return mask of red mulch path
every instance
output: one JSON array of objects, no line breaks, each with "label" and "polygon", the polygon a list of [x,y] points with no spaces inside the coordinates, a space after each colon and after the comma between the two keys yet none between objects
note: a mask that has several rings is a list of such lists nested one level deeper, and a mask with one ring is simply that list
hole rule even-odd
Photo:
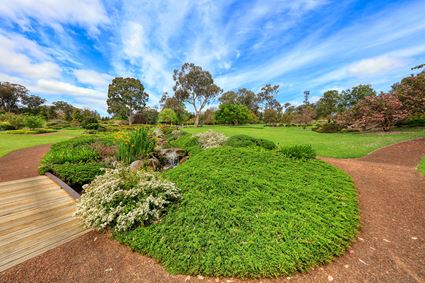
[{"label": "red mulch path", "polygon": [[[252,282],[406,282],[425,282],[425,178],[415,170],[421,156],[425,155],[425,138],[391,146],[374,152],[366,157],[357,159],[339,159],[323,158],[328,162],[342,169],[352,176],[359,193],[362,228],[358,239],[347,253],[326,266],[316,268],[308,273],[274,279],[257,280]],[[109,235],[91,232],[73,241],[3,272],[0,276],[0,282],[240,282],[240,280],[227,278],[206,278],[194,276],[171,276],[154,260],[134,252],[112,240]]]},{"label": "red mulch path", "polygon": [[42,145],[40,146],[32,147],[19,150],[11,152],[0,158],[0,182],[2,182],[26,178],[31,177],[38,176],[38,167],[42,158],[50,149],[50,145]]}]

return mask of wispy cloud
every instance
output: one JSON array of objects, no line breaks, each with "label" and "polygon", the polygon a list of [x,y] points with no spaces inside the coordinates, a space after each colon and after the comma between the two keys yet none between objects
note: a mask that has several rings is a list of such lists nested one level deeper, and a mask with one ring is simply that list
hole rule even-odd
[{"label": "wispy cloud", "polygon": [[0,1],[0,80],[12,80],[26,84],[32,92],[51,98],[59,97],[81,105],[89,103],[104,113],[107,86],[114,76],[133,76],[140,79],[151,96],[150,105],[157,104],[162,91],[172,92],[172,71],[186,62],[193,62],[212,72],[218,83],[224,89],[246,87],[258,90],[260,86],[269,83],[282,84],[282,90],[279,97],[281,101],[301,101],[303,90],[310,89],[315,98],[329,87],[346,88],[360,82],[371,83],[378,88],[384,88],[409,73],[409,66],[425,61],[425,19],[420,11],[425,10],[425,3],[421,1],[407,1],[389,2],[381,0],[370,2],[315,0],[290,1],[274,0],[267,1],[213,0],[192,1],[188,0],[141,1],[87,0],[43,0],[37,1],[15,0]]}]

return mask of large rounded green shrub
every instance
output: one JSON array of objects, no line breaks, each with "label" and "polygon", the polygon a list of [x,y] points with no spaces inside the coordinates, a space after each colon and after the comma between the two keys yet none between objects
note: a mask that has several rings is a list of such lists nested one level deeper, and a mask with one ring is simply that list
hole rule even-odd
[{"label": "large rounded green shrub", "polygon": [[118,240],[129,245],[133,249],[157,259],[171,273],[214,276],[261,277],[271,277],[287,275],[299,271],[305,271],[319,264],[328,262],[345,251],[355,236],[359,226],[359,215],[356,191],[350,178],[343,172],[320,160],[295,160],[286,157],[278,151],[259,151],[254,148],[242,148],[222,147],[200,152],[182,165],[164,173],[165,177],[176,184],[181,189],[182,197],[181,203],[172,207],[160,223],[138,228],[129,232],[114,234]]},{"label": "large rounded green shrub", "polygon": [[242,147],[257,146],[265,148],[270,150],[276,148],[276,147],[275,143],[269,140],[264,139],[260,138],[255,138],[247,135],[239,134],[241,135],[236,135],[232,136],[227,140],[226,145],[234,147]]}]

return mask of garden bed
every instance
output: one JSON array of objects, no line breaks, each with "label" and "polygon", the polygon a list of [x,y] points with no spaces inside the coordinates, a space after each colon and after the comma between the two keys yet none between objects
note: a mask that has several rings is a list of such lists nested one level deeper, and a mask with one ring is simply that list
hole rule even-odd
[{"label": "garden bed", "polygon": [[341,171],[319,160],[296,160],[287,158],[281,152],[246,148],[223,147],[200,152],[184,164],[164,173],[162,176],[175,183],[182,191],[182,201],[171,208],[160,223],[135,229],[129,232],[115,233],[116,239],[128,245],[133,249],[153,257],[163,264],[168,271],[174,274],[200,274],[210,276],[234,276],[244,278],[273,277],[291,274],[298,271],[305,271],[315,266],[328,262],[345,251],[354,238],[359,227],[359,215],[356,191],[350,178]]}]

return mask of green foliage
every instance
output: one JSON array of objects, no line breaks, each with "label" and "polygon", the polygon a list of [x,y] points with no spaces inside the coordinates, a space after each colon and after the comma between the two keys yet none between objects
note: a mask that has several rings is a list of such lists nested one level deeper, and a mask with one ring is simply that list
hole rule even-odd
[{"label": "green foliage", "polygon": [[118,143],[117,160],[123,161],[128,164],[136,160],[142,159],[149,156],[154,150],[155,144],[155,140],[151,137],[148,129],[140,128],[135,130],[128,133],[128,138],[121,139]]},{"label": "green foliage", "polygon": [[56,120],[51,120],[46,123],[46,127],[54,129],[61,129],[71,127],[71,123],[67,121],[63,120],[55,119]]},{"label": "green foliage", "polygon": [[418,166],[418,170],[421,174],[425,176],[425,156],[423,156]]},{"label": "green foliage", "polygon": [[12,130],[15,128],[8,122],[0,122],[0,131],[5,131]]},{"label": "green foliage", "polygon": [[133,118],[134,111],[141,110],[145,106],[149,96],[144,90],[144,87],[140,80],[133,78],[126,78],[118,77],[113,79],[108,89],[108,97],[107,101],[108,109],[108,113],[119,115],[122,115],[128,118],[129,123],[131,126]]},{"label": "green foliage", "polygon": [[37,128],[41,128],[44,126],[45,122],[45,120],[38,116],[28,115],[24,117],[24,123],[26,127],[32,130]]},{"label": "green foliage", "polygon": [[170,140],[169,143],[171,146],[183,149],[184,150],[190,154],[191,156],[196,154],[200,152],[201,151],[201,147],[197,138],[192,136],[192,135],[185,132],[184,133],[181,137],[180,137],[175,140]]},{"label": "green foliage", "polygon": [[94,117],[89,117],[85,119],[84,119],[80,124],[81,127],[88,130],[95,130],[99,128],[100,126],[97,119]]},{"label": "green foliage", "polygon": [[238,147],[242,147],[257,146],[265,148],[270,150],[276,148],[276,144],[271,141],[264,139],[260,138],[256,138],[246,135],[234,135],[229,138],[226,143],[227,146]]},{"label": "green foliage", "polygon": [[316,153],[313,148],[309,145],[293,145],[295,146],[291,146],[281,147],[279,150],[283,155],[289,158],[305,160],[313,159],[316,157]]},{"label": "green foliage", "polygon": [[337,123],[333,121],[329,122],[328,122],[320,124],[315,127],[312,128],[312,130],[320,133],[336,133],[342,130],[341,126]]},{"label": "green foliage", "polygon": [[9,130],[4,133],[11,134],[39,134],[52,133],[57,132],[57,130],[51,129],[43,129],[44,128],[40,129],[30,130],[26,129],[14,130]]},{"label": "green foliage", "polygon": [[286,158],[276,151],[260,151],[248,148],[221,147],[201,152],[182,165],[166,172],[164,176],[180,188],[183,198],[178,206],[174,206],[159,223],[146,227],[140,227],[127,233],[115,233],[115,237],[135,250],[153,257],[164,265],[170,273],[214,276],[261,277],[273,277],[291,274],[298,271],[305,271],[320,264],[329,262],[336,256],[341,254],[347,249],[357,232],[359,225],[359,215],[356,191],[350,178],[343,172],[319,160],[298,161]]},{"label": "green foliage", "polygon": [[184,63],[179,70],[174,69],[173,80],[175,81],[175,85],[173,88],[175,94],[174,96],[177,101],[182,103],[186,102],[192,105],[195,111],[195,120],[194,125],[197,127],[199,123],[199,118],[203,108],[211,102],[222,90],[215,84],[211,74],[207,71],[192,63]]},{"label": "green foliage", "polygon": [[177,122],[177,116],[174,110],[170,108],[165,108],[159,113],[158,118],[158,122],[161,123],[172,124],[176,124]]},{"label": "green foliage", "polygon": [[224,124],[231,124],[235,125],[248,123],[253,119],[253,115],[251,111],[244,105],[240,104],[221,104],[215,114],[215,119],[217,123]]},{"label": "green foliage", "polygon": [[397,126],[410,127],[424,127],[425,125],[425,114],[417,114],[410,117],[405,120],[398,123],[397,122]]},{"label": "green foliage", "polygon": [[63,164],[53,164],[50,169],[54,174],[73,188],[79,190],[86,184],[90,183],[96,176],[102,174],[105,166],[103,164],[96,162],[92,162],[86,163],[82,162],[78,163],[73,163],[67,162]]},{"label": "green foliage", "polygon": [[102,173],[102,169],[106,166],[101,158],[101,152],[95,147],[92,145],[97,144],[111,145],[112,141],[110,138],[94,136],[91,137],[83,136],[59,143],[53,145],[51,149],[44,157],[41,162],[39,170],[42,175],[47,172],[51,172],[75,189],[80,190],[84,184],[89,183],[96,176]]},{"label": "green foliage", "polygon": [[7,122],[15,129],[19,129],[23,127],[24,125],[24,117],[21,115],[16,114],[12,113],[5,113],[3,116],[3,120]]}]

